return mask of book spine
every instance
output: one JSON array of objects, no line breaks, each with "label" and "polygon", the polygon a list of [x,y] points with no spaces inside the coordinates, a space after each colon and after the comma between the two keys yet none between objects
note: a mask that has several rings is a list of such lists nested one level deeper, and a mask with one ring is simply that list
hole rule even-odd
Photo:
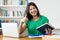
[{"label": "book spine", "polygon": [[0,29],[1,27],[1,19],[0,21]]},{"label": "book spine", "polygon": [[17,0],[12,0],[12,5],[19,5],[19,1]]},{"label": "book spine", "polygon": [[1,20],[1,23],[6,23],[6,20]]},{"label": "book spine", "polygon": [[3,5],[6,5],[6,0],[3,0]]},{"label": "book spine", "polygon": [[12,11],[13,10],[8,10],[8,13],[11,18],[13,16]]},{"label": "book spine", "polygon": [[19,12],[22,17],[22,14],[20,10]]},{"label": "book spine", "polygon": [[17,16],[20,16],[19,12],[17,10]]},{"label": "book spine", "polygon": [[8,0],[6,0],[6,5],[8,5]]},{"label": "book spine", "polygon": [[7,5],[8,4],[8,0],[3,0],[3,5]]},{"label": "book spine", "polygon": [[22,0],[19,0],[19,5],[22,5]]},{"label": "book spine", "polygon": [[23,4],[27,5],[28,4],[28,0],[25,0],[25,3]]},{"label": "book spine", "polygon": [[7,2],[8,5],[12,5],[12,0],[8,0],[8,4]]},{"label": "book spine", "polygon": [[5,10],[2,10],[2,15],[5,16]]},{"label": "book spine", "polygon": [[8,10],[5,10],[5,16],[10,16],[8,14]]},{"label": "book spine", "polygon": [[12,13],[14,17],[15,15],[14,11],[13,10]]},{"label": "book spine", "polygon": [[28,4],[28,0],[22,0],[21,3],[22,1],[22,5],[27,5]]},{"label": "book spine", "polygon": [[11,20],[11,23],[15,23],[15,20]]},{"label": "book spine", "polygon": [[2,16],[2,9],[0,7],[0,16]]},{"label": "book spine", "polygon": [[23,5],[23,0],[21,0],[21,5]]},{"label": "book spine", "polygon": [[22,5],[26,4],[25,3],[25,0],[22,0]]},{"label": "book spine", "polygon": [[21,13],[23,17],[25,13],[25,10],[21,10]]},{"label": "book spine", "polygon": [[17,17],[17,11],[16,10],[14,11],[15,17]]}]

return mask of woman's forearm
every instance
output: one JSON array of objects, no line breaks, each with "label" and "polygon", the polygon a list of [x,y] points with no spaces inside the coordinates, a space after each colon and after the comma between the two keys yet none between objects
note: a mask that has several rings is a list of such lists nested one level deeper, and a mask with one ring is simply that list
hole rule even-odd
[{"label": "woman's forearm", "polygon": [[19,30],[19,34],[21,34],[23,29],[22,27],[24,23],[22,22],[20,22],[19,28],[18,32]]},{"label": "woman's forearm", "polygon": [[19,30],[19,34],[21,34],[26,28],[25,22],[29,19],[26,18],[26,15],[24,18],[20,20]]}]

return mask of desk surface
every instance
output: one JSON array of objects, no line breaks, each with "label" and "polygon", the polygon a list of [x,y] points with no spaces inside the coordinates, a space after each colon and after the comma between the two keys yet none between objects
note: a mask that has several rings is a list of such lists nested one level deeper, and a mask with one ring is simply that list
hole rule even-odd
[{"label": "desk surface", "polygon": [[3,37],[1,34],[0,36],[0,40],[60,40],[60,38],[44,38],[46,39],[40,38],[30,38],[26,37],[22,38],[15,38],[7,37]]}]

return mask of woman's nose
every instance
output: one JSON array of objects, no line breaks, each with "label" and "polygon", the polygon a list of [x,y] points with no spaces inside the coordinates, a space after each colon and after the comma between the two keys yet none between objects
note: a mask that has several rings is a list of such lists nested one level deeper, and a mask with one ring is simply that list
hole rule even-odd
[{"label": "woman's nose", "polygon": [[32,12],[34,12],[34,9],[32,9]]}]

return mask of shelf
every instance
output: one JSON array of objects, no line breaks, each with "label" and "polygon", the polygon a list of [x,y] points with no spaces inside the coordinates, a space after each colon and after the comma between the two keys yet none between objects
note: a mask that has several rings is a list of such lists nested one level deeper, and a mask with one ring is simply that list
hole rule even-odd
[{"label": "shelf", "polygon": [[0,7],[26,7],[26,5],[0,5]]},{"label": "shelf", "polygon": [[0,8],[4,10],[7,9],[8,10],[12,10],[10,9],[15,10],[23,10],[21,9],[25,10],[26,9],[26,5],[0,5]]},{"label": "shelf", "polygon": [[19,19],[23,18],[23,16],[19,17],[21,16],[15,17],[7,17],[1,16],[3,17],[0,17],[2,19],[10,19],[8,18],[13,19]]}]

